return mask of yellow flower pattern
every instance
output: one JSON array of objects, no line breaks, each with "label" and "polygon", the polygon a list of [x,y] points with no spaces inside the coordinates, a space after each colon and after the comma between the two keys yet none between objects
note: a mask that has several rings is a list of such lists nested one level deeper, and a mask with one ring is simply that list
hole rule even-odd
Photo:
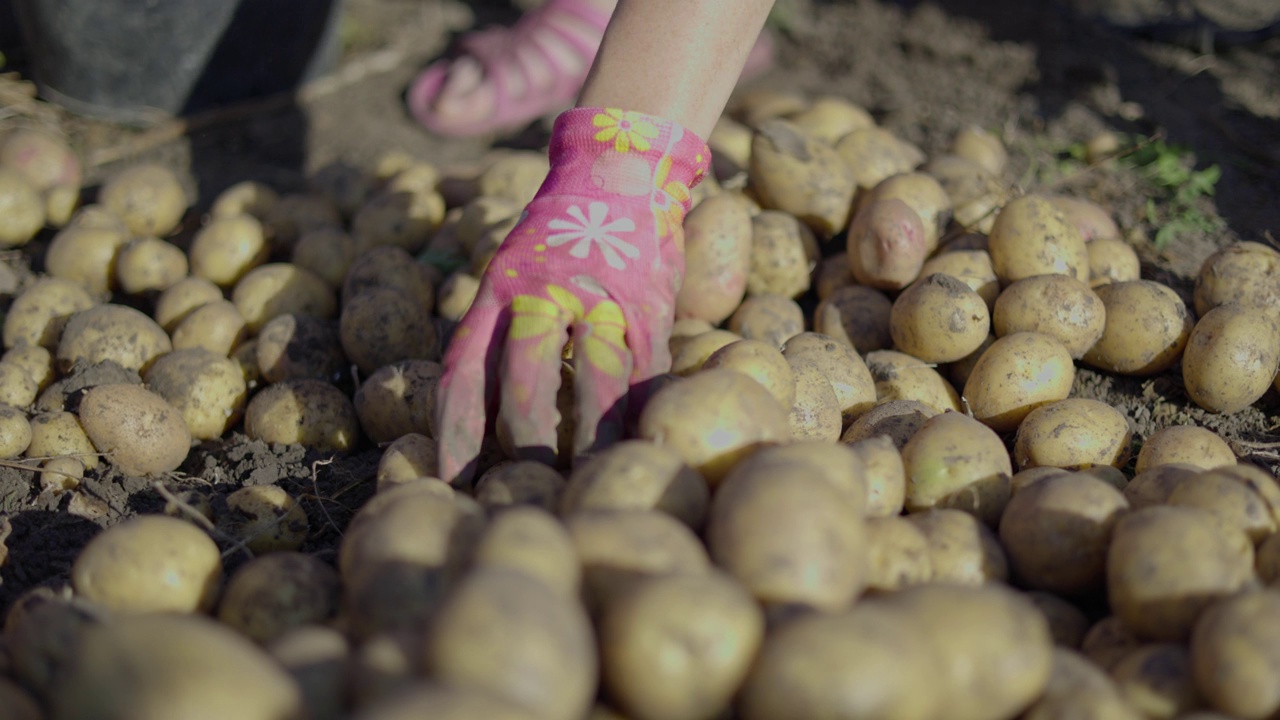
[{"label": "yellow flower pattern", "polygon": [[668,155],[659,161],[655,175],[655,190],[651,201],[656,230],[660,238],[666,238],[681,229],[684,215],[684,204],[691,198],[690,188],[682,182],[668,180],[672,162]]},{"label": "yellow flower pattern", "polygon": [[546,297],[528,294],[517,295],[511,302],[513,316],[509,334],[511,340],[537,340],[531,351],[535,359],[561,356],[561,333],[565,327],[581,323],[588,328],[586,335],[574,339],[575,352],[581,353],[590,364],[612,377],[622,377],[625,372],[623,360],[626,350],[625,337],[626,323],[620,307],[612,300],[602,300],[586,311],[580,299],[571,291],[556,285],[546,285]]},{"label": "yellow flower pattern", "polygon": [[651,147],[650,141],[658,137],[658,128],[641,114],[614,109],[607,109],[593,116],[592,124],[600,130],[593,136],[596,141],[604,143],[612,142],[616,151],[620,153],[627,153],[633,149],[638,152],[648,152]]}]

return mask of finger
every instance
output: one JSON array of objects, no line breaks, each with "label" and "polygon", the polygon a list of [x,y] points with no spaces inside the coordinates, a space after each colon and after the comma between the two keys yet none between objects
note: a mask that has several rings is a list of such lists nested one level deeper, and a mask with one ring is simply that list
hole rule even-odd
[{"label": "finger", "polygon": [[[604,301],[590,314],[594,322],[579,322],[574,328],[575,397],[576,421],[573,452],[575,458],[593,453],[623,439],[625,435],[625,405],[632,375],[633,357],[625,342],[625,323],[621,312],[612,301]],[[611,308],[600,308],[607,303]]]},{"label": "finger", "polygon": [[502,341],[510,321],[507,311],[499,305],[472,306],[454,333],[443,359],[444,370],[438,384],[435,408],[440,478],[455,485],[469,483],[476,472],[476,462],[485,434],[487,413],[496,397],[497,370]]},{"label": "finger", "polygon": [[626,343],[633,356],[633,364],[625,420],[625,427],[635,429],[639,414],[643,409],[648,399],[663,383],[664,374],[670,372],[672,361],[669,344],[671,329],[674,322],[673,312],[659,307],[655,313],[642,316],[637,310],[623,310],[626,321]]},{"label": "finger", "polygon": [[557,429],[560,419],[556,398],[561,381],[562,351],[568,339],[568,318],[548,304],[537,307],[547,312],[527,312],[518,307],[514,311],[501,360],[500,375],[501,379],[500,402],[497,419],[499,436],[509,443],[509,450],[517,459],[538,461],[550,465],[557,465]]}]

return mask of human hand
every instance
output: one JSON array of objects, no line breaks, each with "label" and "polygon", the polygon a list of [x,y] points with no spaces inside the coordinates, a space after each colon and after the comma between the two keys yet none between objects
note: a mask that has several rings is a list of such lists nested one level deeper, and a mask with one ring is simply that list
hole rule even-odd
[{"label": "human hand", "polygon": [[710,151],[703,140],[674,123],[656,117],[610,109],[577,108],[558,117],[551,139],[549,176],[485,271],[476,298],[456,330],[443,359],[444,369],[437,391],[436,417],[440,478],[461,483],[471,479],[489,418],[510,438],[519,458],[556,464],[559,415],[556,406],[563,350],[572,333],[576,422],[573,450],[575,456],[612,444],[623,437],[625,403],[629,389],[669,370],[674,301],[684,273],[682,220],[691,206],[690,189],[701,180],[710,162]]}]

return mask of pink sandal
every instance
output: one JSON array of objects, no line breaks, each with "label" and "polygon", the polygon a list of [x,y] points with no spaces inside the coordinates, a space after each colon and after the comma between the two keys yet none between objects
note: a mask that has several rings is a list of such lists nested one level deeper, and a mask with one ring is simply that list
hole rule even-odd
[{"label": "pink sandal", "polygon": [[[580,91],[611,15],[586,0],[548,0],[545,5],[528,12],[511,28],[490,28],[470,33],[459,41],[456,52],[473,57],[483,68],[484,82],[493,83],[495,107],[485,118],[447,119],[434,109],[435,100],[448,79],[453,59],[441,59],[431,64],[413,81],[406,94],[406,103],[411,114],[422,126],[436,134],[448,137],[476,137],[519,129],[539,117],[568,107]],[[773,51],[772,37],[763,32],[752,50],[743,73],[744,79],[759,74],[772,65]],[[554,79],[550,87],[534,90],[534,84],[519,56],[521,51],[539,53]],[[549,43],[564,43],[584,60],[580,68],[565,67],[553,50],[548,48]],[[557,21],[557,17],[573,17],[587,27],[598,31],[593,40]],[[511,72],[521,73],[525,92],[518,95],[511,89]]]}]

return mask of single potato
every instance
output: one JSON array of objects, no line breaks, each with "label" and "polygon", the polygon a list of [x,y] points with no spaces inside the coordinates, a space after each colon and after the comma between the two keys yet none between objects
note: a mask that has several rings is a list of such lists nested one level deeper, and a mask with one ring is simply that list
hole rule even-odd
[{"label": "single potato", "polygon": [[217,599],[222,584],[222,561],[217,545],[203,530],[189,522],[161,515],[140,515],[98,533],[78,554],[71,569],[71,583],[77,595],[116,613],[189,613],[210,611]]},{"label": "single potato", "polygon": [[988,248],[994,269],[1001,282],[1007,286],[1018,280],[1042,274],[1066,274],[1082,282],[1088,282],[1089,263],[1086,242],[1074,225],[1070,224],[1049,198],[1037,195],[1026,195],[1006,203],[997,215],[988,237]]},{"label": "single potato", "polygon": [[1130,455],[1132,432],[1128,419],[1124,414],[1107,403],[1085,398],[1069,398],[1041,406],[1030,412],[1018,426],[1014,449],[1014,459],[1018,470],[1045,465],[1073,470],[1081,470],[1101,465],[1119,468],[1125,465]]},{"label": "single potato", "polygon": [[1138,452],[1133,472],[1140,473],[1157,466],[1175,463],[1184,463],[1205,469],[1235,465],[1238,459],[1230,446],[1220,435],[1209,429],[1192,425],[1172,425],[1161,428],[1146,438]]},{"label": "single potato", "polygon": [[992,329],[998,338],[1017,332],[1038,332],[1057,338],[1067,349],[1073,359],[1081,359],[1103,335],[1106,321],[1105,307],[1101,299],[1086,283],[1067,275],[1054,274],[1028,277],[1012,283],[996,299],[992,314]]},{"label": "single potato", "polygon": [[78,415],[85,432],[96,448],[123,474],[139,477],[160,475],[177,469],[187,457],[192,437],[181,412],[158,394],[140,385],[109,384],[96,386],[86,391],[79,402]]},{"label": "single potato", "polygon": [[1211,412],[1228,414],[1240,411],[1257,401],[1270,389],[1280,366],[1280,326],[1260,310],[1228,302],[1213,308],[1196,322],[1188,338],[1182,358],[1182,374],[1188,396],[1199,406]]},{"label": "single potato", "polygon": [[1013,431],[1035,408],[1068,398],[1075,376],[1075,368],[1068,350],[1055,337],[1035,332],[1019,332],[997,339],[976,362],[964,388],[963,394],[974,417],[998,432]]},{"label": "single potato", "polygon": [[949,275],[939,273],[924,277],[905,288],[893,303],[890,318],[890,333],[898,350],[930,363],[945,363],[960,360],[975,351],[989,335],[991,328],[990,317],[986,303],[980,295],[963,282]]},{"label": "single potato", "polygon": [[1147,376],[1162,372],[1177,363],[1187,344],[1194,322],[1185,304],[1173,290],[1154,281],[1137,280],[1097,286],[1094,290],[1104,303],[1106,320],[1102,336],[1082,358],[1085,363],[1106,371],[1124,375]]},{"label": "single potato", "polygon": [[986,425],[962,413],[946,412],[928,419],[901,449],[907,481],[906,508],[909,513],[938,507],[959,509],[972,513],[994,528],[1011,495],[1010,481],[1012,468],[1009,456],[1000,437]]}]

